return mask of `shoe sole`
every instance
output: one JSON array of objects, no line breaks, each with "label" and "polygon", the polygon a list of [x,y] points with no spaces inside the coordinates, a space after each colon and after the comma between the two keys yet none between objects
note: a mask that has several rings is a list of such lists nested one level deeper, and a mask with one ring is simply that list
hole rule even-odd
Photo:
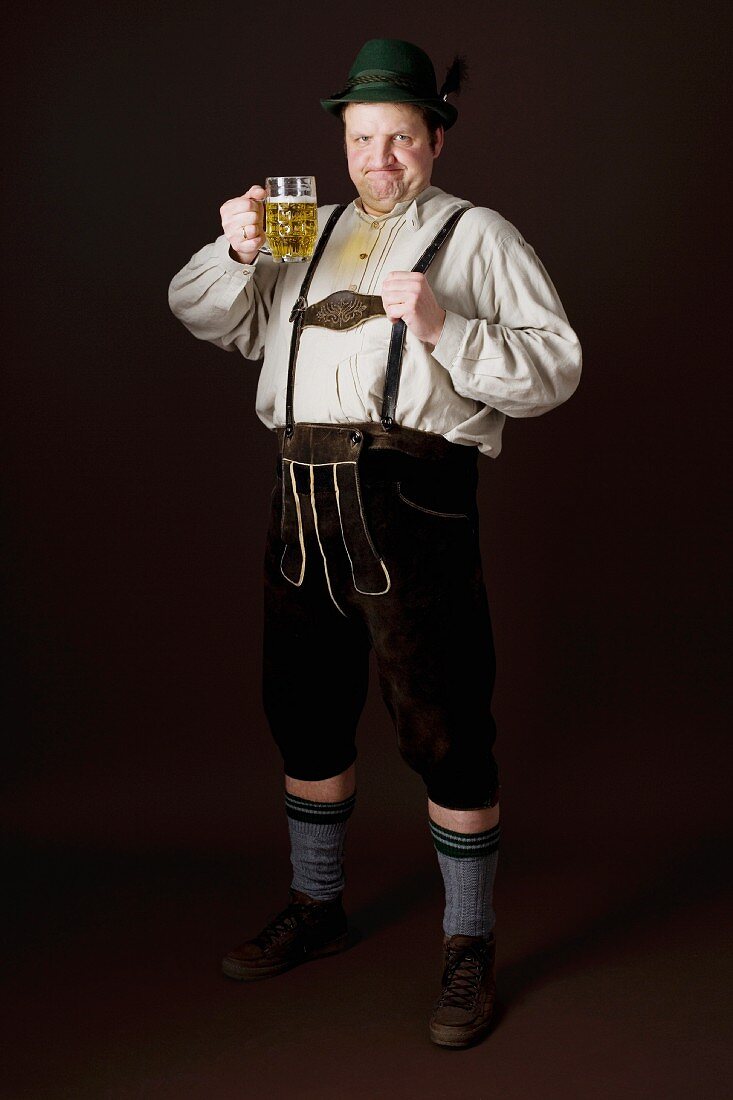
[{"label": "shoe sole", "polygon": [[270,967],[245,967],[235,961],[225,957],[222,963],[222,971],[225,976],[242,981],[252,981],[272,977],[285,972],[311,960],[330,956],[341,952],[349,946],[350,938],[349,932],[319,947],[304,953],[301,957],[276,964]]},{"label": "shoe sole", "polygon": [[450,1049],[465,1049],[474,1045],[486,1036],[491,1029],[491,1020],[467,1034],[465,1033],[460,1038],[456,1036],[455,1029],[434,1025],[430,1025],[430,1039],[436,1045]]}]

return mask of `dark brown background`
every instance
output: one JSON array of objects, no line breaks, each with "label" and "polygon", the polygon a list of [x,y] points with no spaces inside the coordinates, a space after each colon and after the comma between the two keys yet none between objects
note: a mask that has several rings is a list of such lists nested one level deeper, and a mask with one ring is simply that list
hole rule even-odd
[{"label": "dark brown background", "polygon": [[[540,2],[438,4],[373,2],[368,10],[346,3],[258,6],[228,3],[24,5],[15,11],[5,72],[11,94],[4,149],[14,188],[5,202],[5,510],[8,517],[6,698],[13,732],[4,768],[13,929],[7,999],[17,1036],[3,1096],[271,1097],[295,1089],[304,1097],[463,1097],[646,1096],[721,1095],[723,848],[729,824],[729,734],[722,723],[723,587],[729,573],[722,533],[722,469],[728,451],[727,252],[721,239],[729,198],[722,169],[724,5]],[[347,904],[365,939],[352,953],[252,987],[227,983],[217,973],[219,955],[281,905],[289,873],[279,762],[260,705],[261,560],[275,443],[253,412],[258,366],[194,340],[167,310],[167,283],[193,252],[219,234],[218,206],[269,173],[314,172],[322,203],[352,199],[337,123],[317,103],[340,86],[361,43],[377,35],[410,38],[431,53],[440,81],[455,51],[467,53],[472,78],[432,182],[508,216],[544,260],[584,348],[584,377],[571,402],[543,418],[507,421],[500,459],[480,459],[484,562],[496,633],[503,842],[497,885],[500,1009],[496,1033],[476,1051],[451,1056],[429,1045],[425,1025],[439,975],[441,887],[418,778],[403,765],[375,685],[360,728],[359,804],[349,832]]]}]

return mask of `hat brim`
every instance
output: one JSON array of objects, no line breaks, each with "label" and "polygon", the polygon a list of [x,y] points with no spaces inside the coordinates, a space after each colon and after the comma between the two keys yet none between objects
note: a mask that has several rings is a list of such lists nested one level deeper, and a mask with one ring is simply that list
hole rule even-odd
[{"label": "hat brim", "polygon": [[444,130],[449,128],[456,122],[458,115],[457,109],[446,101],[439,98],[420,98],[413,95],[409,90],[396,87],[392,84],[369,83],[337,96],[320,100],[321,106],[328,112],[338,117],[342,107],[349,102],[381,103],[385,102],[406,103],[427,107],[441,119]]}]

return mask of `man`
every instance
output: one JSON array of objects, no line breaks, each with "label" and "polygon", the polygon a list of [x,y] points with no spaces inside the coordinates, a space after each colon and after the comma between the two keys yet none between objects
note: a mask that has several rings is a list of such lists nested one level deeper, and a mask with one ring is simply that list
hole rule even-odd
[{"label": "man", "polygon": [[346,947],[348,927],[342,904],[344,838],[355,801],[355,730],[366,694],[369,650],[374,646],[383,696],[395,726],[399,751],[427,785],[429,823],[445,887],[443,988],[430,1017],[430,1036],[439,1045],[461,1048],[479,1040],[489,1028],[495,990],[494,880],[499,844],[499,783],[491,702],[495,668],[492,632],[480,559],[476,494],[478,452],[497,458],[505,417],[538,416],[565,401],[578,386],[582,352],[555,290],[533,249],[504,217],[431,186],[432,168],[458,112],[446,99],[460,85],[461,61],[454,62],[439,94],[431,61],[421,49],[405,41],[374,39],[359,51],[344,89],[321,105],[342,119],[349,175],[359,195],[347,207],[319,208],[320,243],[307,268],[277,263],[264,251],[261,186],[221,205],[222,236],[196,253],[170,284],[170,308],[194,335],[253,360],[264,355],[256,401],[257,415],[278,437],[279,450],[265,560],[264,706],[284,763],[286,808],[294,873],[287,906],[254,937],[225,957],[223,972],[242,981],[266,977]]}]

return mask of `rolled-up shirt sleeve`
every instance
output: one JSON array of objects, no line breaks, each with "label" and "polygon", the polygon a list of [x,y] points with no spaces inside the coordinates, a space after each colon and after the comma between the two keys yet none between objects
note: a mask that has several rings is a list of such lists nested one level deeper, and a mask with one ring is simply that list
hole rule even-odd
[{"label": "rolled-up shirt sleeve", "polygon": [[448,370],[457,393],[492,407],[512,417],[528,417],[541,415],[567,400],[578,386],[582,367],[582,352],[579,340],[571,326],[553,283],[533,248],[518,235],[511,235],[496,246],[478,300],[482,318],[468,318],[448,309],[441,335],[432,352],[433,357]]},{"label": "rolled-up shirt sleeve", "polygon": [[242,264],[230,257],[228,239],[222,234],[213,242],[200,249],[172,279],[168,291],[168,302],[173,313],[194,336],[228,351],[239,350],[247,359],[260,359],[264,350],[266,329],[279,268],[267,256],[259,256],[254,264]]}]

